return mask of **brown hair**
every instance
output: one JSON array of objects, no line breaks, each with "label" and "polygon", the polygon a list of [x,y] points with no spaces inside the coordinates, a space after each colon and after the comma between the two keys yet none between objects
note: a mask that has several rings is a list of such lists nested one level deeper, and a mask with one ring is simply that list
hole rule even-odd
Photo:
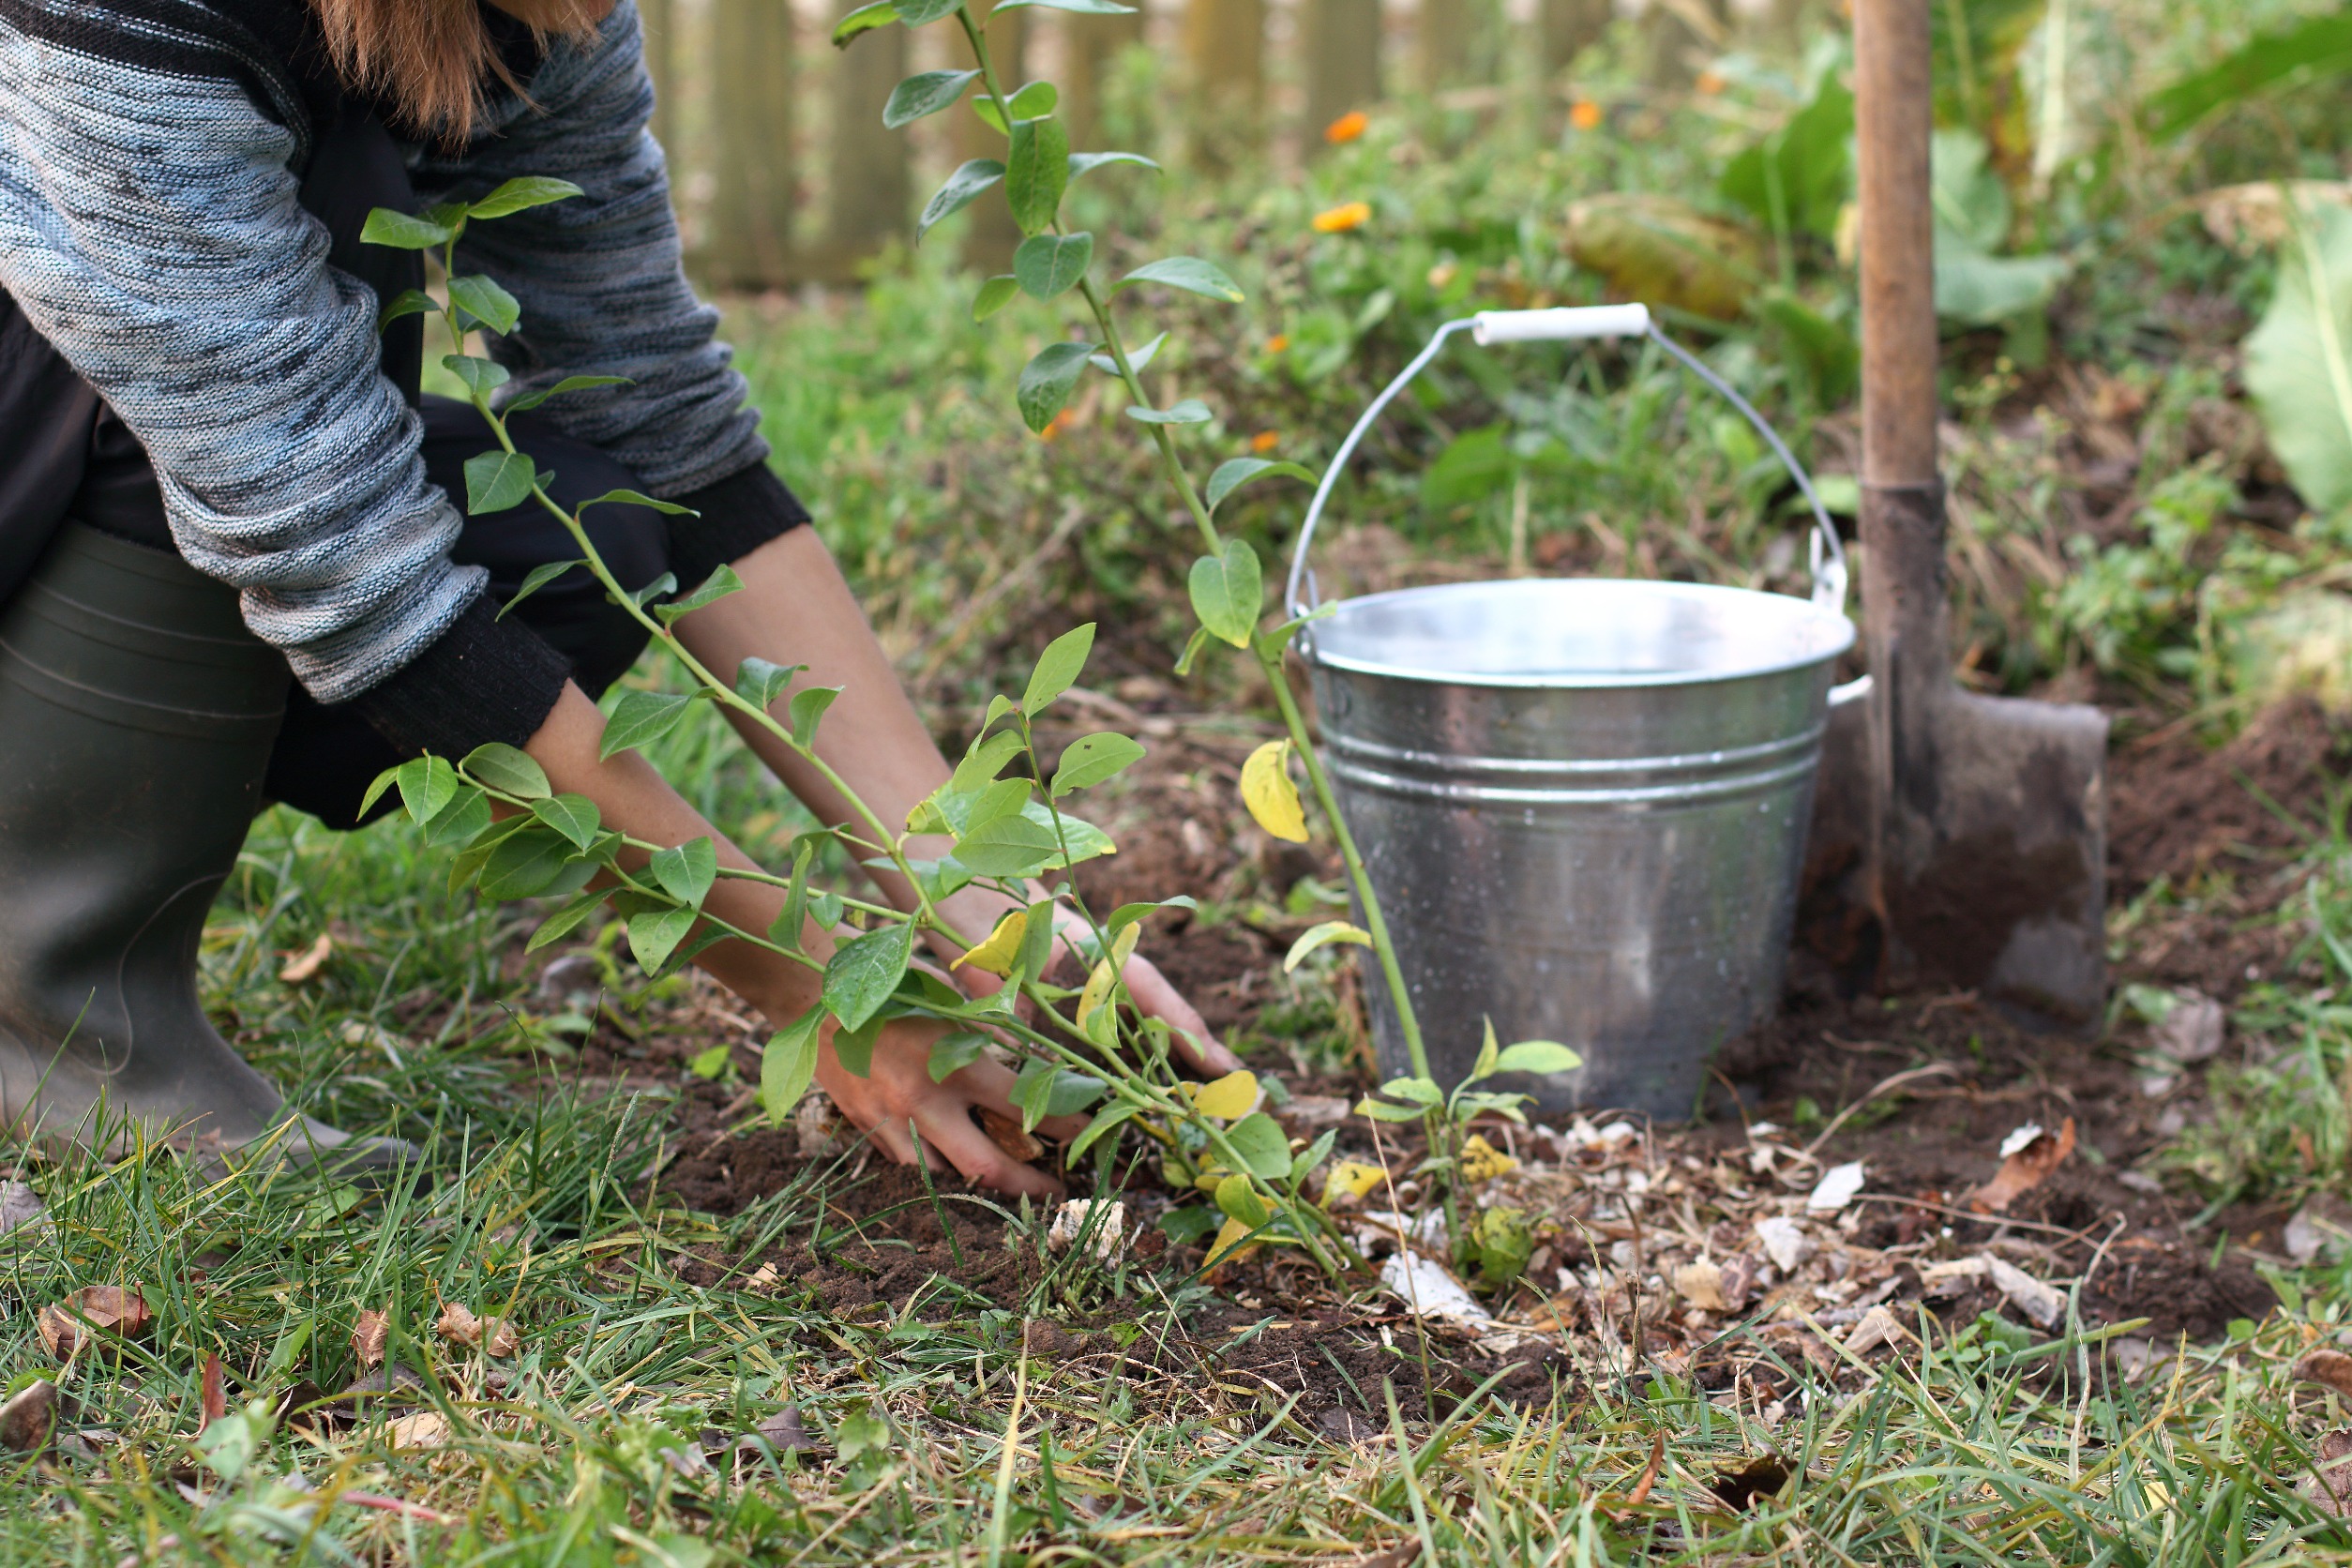
[{"label": "brown hair", "polygon": [[[485,87],[493,80],[520,92],[522,87],[498,53],[477,0],[309,0],[321,23],[329,56],[346,86],[388,99],[406,130],[457,143],[466,139],[482,109]],[[580,39],[592,34],[611,11],[615,0],[494,0],[500,9],[528,24],[542,40],[552,35]]]}]

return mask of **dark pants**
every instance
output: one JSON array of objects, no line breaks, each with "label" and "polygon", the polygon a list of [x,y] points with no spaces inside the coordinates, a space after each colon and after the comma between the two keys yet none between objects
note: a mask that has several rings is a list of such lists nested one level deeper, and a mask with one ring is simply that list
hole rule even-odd
[{"label": "dark pants", "polygon": [[[348,706],[320,704],[296,686],[267,769],[265,794],[342,830],[359,825],[359,802],[376,776],[403,759]],[[649,637],[581,567],[537,590],[511,612],[572,661],[574,680],[592,696],[598,696],[633,664]],[[151,469],[134,437],[109,415],[102,419],[73,516],[107,532],[159,548],[173,549]],[[489,516],[469,517],[450,553],[455,563],[488,568],[490,596],[502,605],[516,594],[530,572],[541,565],[580,556],[566,530],[534,502]],[[642,489],[634,474],[596,448],[566,439],[530,414],[513,417],[508,428],[519,447],[554,475],[549,493],[566,509],[614,489]],[[664,517],[649,508],[616,505],[593,508],[586,520],[589,536],[614,577],[632,589],[644,586],[669,569],[669,536]],[[490,431],[471,405],[430,395],[422,400],[423,457],[429,477],[463,508],[465,460],[495,445]],[[393,808],[388,796],[371,816]]]}]

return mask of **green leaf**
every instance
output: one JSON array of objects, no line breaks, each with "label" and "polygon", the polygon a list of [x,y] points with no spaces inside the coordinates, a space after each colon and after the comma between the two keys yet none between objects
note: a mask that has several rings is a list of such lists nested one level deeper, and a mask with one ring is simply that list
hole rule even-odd
[{"label": "green leaf", "polygon": [[[1069,146],[1066,129],[1057,118],[1021,119],[1012,125],[1005,176],[1006,195],[1013,216],[1026,234],[1041,235],[1053,225],[1068,179]],[[1016,274],[1021,271],[1017,252]]]},{"label": "green leaf", "polygon": [[716,859],[714,840],[705,835],[680,846],[663,849],[651,855],[648,868],[656,882],[680,903],[700,910],[716,878]]},{"label": "green leaf", "polygon": [[770,940],[790,951],[797,953],[803,950],[802,936],[807,914],[810,891],[809,873],[817,845],[816,835],[804,835],[797,844],[785,903],[767,933]]},{"label": "green leaf", "polygon": [[641,912],[628,919],[626,933],[631,951],[641,968],[649,975],[657,974],[698,919],[698,912],[689,908]]},{"label": "green leaf", "polygon": [[835,26],[830,36],[833,46],[843,50],[857,37],[867,31],[892,24],[899,20],[894,0],[869,0],[868,4],[863,5],[841,19]]},{"label": "green leaf", "polygon": [[963,8],[964,0],[894,0],[896,11],[902,22],[910,27],[925,25],[953,15]]},{"label": "green leaf", "polygon": [[1251,1114],[1229,1128],[1226,1137],[1251,1173],[1270,1181],[1288,1175],[1291,1158],[1288,1138],[1277,1122],[1260,1110]]},{"label": "green leaf", "polygon": [[1092,234],[1082,233],[1066,235],[1037,234],[1023,242],[1014,253],[1014,276],[1021,289],[1037,299],[1051,299],[1076,286],[1091,264],[1093,246]]},{"label": "green leaf", "polygon": [[[1163,331],[1139,349],[1129,351],[1127,356],[1129,369],[1138,375],[1146,369],[1168,340],[1169,335]],[[1117,375],[1119,371],[1117,361],[1108,353],[1097,352],[1090,355],[1090,363],[1107,374]]]},{"label": "green leaf", "polygon": [[377,326],[380,333],[395,322],[410,315],[435,313],[439,309],[438,303],[423,291],[408,288],[383,308],[379,315]]},{"label": "green leaf", "polygon": [[1070,1144],[1065,1153],[1065,1159],[1074,1161],[1096,1141],[1138,1113],[1141,1108],[1129,1101],[1117,1101],[1099,1111]]},{"label": "green leaf", "polygon": [[466,460],[464,466],[470,515],[479,516],[510,509],[530,496],[537,474],[532,460],[523,454],[490,450]]},{"label": "green leaf", "polygon": [[475,748],[460,764],[462,771],[478,782],[493,790],[529,802],[548,798],[551,789],[541,766],[526,753],[511,746],[492,742]]},{"label": "green leaf", "polygon": [[1184,425],[1209,422],[1214,416],[1207,405],[1198,399],[1185,399],[1165,411],[1131,405],[1125,412],[1128,417],[1146,424],[1164,425]]},{"label": "green leaf", "polygon": [[1120,773],[1146,755],[1144,746],[1125,735],[1106,731],[1083,735],[1063,749],[1050,785],[1049,795],[1056,800],[1078,790],[1098,785]]},{"label": "green leaf", "polygon": [[670,625],[696,611],[743,590],[745,585],[731,565],[721,564],[703,584],[684,598],[657,607],[653,612],[666,625]]},{"label": "green leaf", "polygon": [[1018,731],[1007,729],[987,735],[975,741],[951,776],[947,789],[952,793],[972,794],[980,791],[996,778],[1007,762],[1023,750],[1023,742]]},{"label": "green leaf", "polygon": [[505,367],[490,359],[460,354],[444,355],[442,363],[473,395],[485,398],[510,379],[510,374]]},{"label": "green leaf", "polygon": [[1117,0],[999,0],[990,13],[1021,8],[1046,8],[1071,13],[1089,15],[1135,15],[1138,7],[1117,3]]},{"label": "green leaf", "polygon": [[525,947],[526,953],[538,951],[568,935],[591,917],[600,907],[608,896],[607,889],[594,889],[580,895],[551,915],[534,931]]},{"label": "green leaf", "polygon": [[1102,1079],[1057,1066],[1047,1061],[1033,1058],[1023,1065],[1007,1097],[1022,1113],[1023,1131],[1032,1131],[1046,1118],[1074,1115],[1093,1104],[1102,1095],[1106,1087]]},{"label": "green leaf", "polygon": [[429,850],[444,850],[465,842],[493,822],[487,796],[477,787],[462,786],[442,810],[434,814],[422,824],[423,846]]},{"label": "green leaf", "polygon": [[555,397],[573,392],[606,386],[632,384],[632,378],[614,375],[574,375],[565,377],[550,386],[515,397],[504,404],[501,411],[504,415],[530,411]]},{"label": "green leaf", "polygon": [[588,565],[583,558],[541,564],[531,571],[514,596],[507,600],[498,612],[497,618],[502,619],[517,606],[540,589],[571,570]]},{"label": "green leaf", "polygon": [[1336,1142],[1336,1129],[1328,1129],[1307,1148],[1293,1157],[1288,1178],[1289,1183],[1294,1190],[1318,1168],[1329,1157]]},{"label": "green leaf", "polygon": [[579,849],[584,851],[590,848],[601,826],[600,813],[593,801],[578,793],[566,792],[534,801],[531,810],[534,816],[562,835]]},{"label": "green leaf", "polygon": [[957,840],[954,858],[978,875],[1011,880],[1026,877],[1044,869],[1060,856],[1061,847],[1053,831],[1022,814],[992,822]]},{"label": "green leaf", "polygon": [[1053,114],[1059,106],[1059,89],[1050,82],[1035,81],[1024,84],[1010,97],[1006,105],[1015,122],[1041,118]]},{"label": "green leaf", "polygon": [[1582,1056],[1571,1048],[1556,1042],[1537,1040],[1517,1043],[1500,1050],[1494,1070],[1499,1073],[1555,1074],[1576,1070],[1585,1064]]},{"label": "green leaf", "polygon": [[1027,778],[1017,777],[994,782],[982,792],[967,811],[963,829],[965,833],[976,832],[988,823],[1003,818],[1021,815],[1031,797],[1033,785]]},{"label": "green leaf", "polygon": [[363,225],[360,237],[363,243],[407,250],[423,250],[445,245],[455,236],[451,228],[385,207],[376,207],[370,211]]},{"label": "green leaf", "polygon": [[746,657],[739,668],[734,689],[745,701],[764,711],[789,688],[793,676],[807,669],[804,665],[781,666],[757,656]]},{"label": "green leaf", "polygon": [[1040,655],[1027,685],[1020,705],[1023,716],[1033,718],[1073,686],[1082,671],[1094,641],[1095,624],[1089,622],[1053,640]]},{"label": "green leaf", "polygon": [[556,882],[572,858],[573,847],[559,835],[535,826],[510,834],[493,847],[482,869],[477,888],[483,897],[503,901],[539,896]]},{"label": "green leaf", "polygon": [[1443,1103],[1444,1095],[1435,1082],[1425,1078],[1397,1078],[1383,1083],[1378,1092],[1395,1099],[1409,1101],[1422,1106],[1434,1108]]},{"label": "green leaf", "polygon": [[975,296],[972,318],[977,323],[986,321],[1010,304],[1021,290],[1018,280],[1011,274],[994,276],[985,281]]},{"label": "green leaf", "polygon": [[940,1083],[956,1072],[982,1059],[989,1043],[985,1035],[969,1032],[957,1032],[942,1036],[934,1042],[929,1054],[927,1070],[932,1082]]},{"label": "green leaf", "polygon": [[674,575],[665,571],[651,581],[630,592],[629,599],[641,609],[677,591],[678,584]]},{"label": "green leaf", "polygon": [[979,158],[967,161],[957,169],[927,203],[918,220],[915,236],[918,247],[930,229],[983,194],[1005,177],[1005,164],[993,159]]},{"label": "green leaf", "polygon": [[496,188],[488,195],[469,204],[466,210],[471,218],[482,219],[494,219],[584,194],[581,188],[568,181],[544,176],[526,175],[509,179]]},{"label": "green leaf", "polygon": [[828,891],[816,893],[809,900],[808,911],[809,917],[822,927],[829,930],[840,925],[846,907],[842,897],[837,893]]},{"label": "green leaf", "polygon": [[2266,315],[2243,344],[2243,381],[2262,417],[2269,442],[2303,501],[2315,511],[2329,514],[2352,500],[2352,210],[2299,204],[2281,251],[2276,285]]},{"label": "green leaf", "polygon": [[404,807],[415,823],[425,824],[438,817],[457,796],[461,783],[454,767],[443,758],[427,755],[400,764],[396,776]]},{"label": "green leaf", "polygon": [[1155,261],[1125,276],[1112,288],[1114,294],[1144,283],[1158,283],[1225,303],[1241,303],[1246,295],[1220,267],[1202,258],[1181,256]]},{"label": "green leaf", "polygon": [[684,718],[692,701],[687,697],[632,689],[623,694],[608,719],[599,748],[600,760],[608,759],[621,751],[644,746],[668,734]]},{"label": "green leaf", "polygon": [[1188,582],[1191,603],[1202,626],[1213,635],[1239,648],[1246,648],[1259,617],[1263,593],[1262,569],[1255,550],[1243,538],[1228,537],[1219,556],[1197,558],[1191,568]]},{"label": "green leaf", "polygon": [[771,1037],[763,1049],[761,1070],[760,1092],[761,1108],[774,1124],[788,1123],[813,1079],[821,1045],[824,1008],[813,1005],[790,1025]]},{"label": "green leaf", "polygon": [[2352,10],[2337,9],[2280,31],[2262,34],[2204,70],[2188,75],[2144,100],[2153,134],[2159,141],[2177,135],[2217,110],[2232,105],[2290,79],[2308,83],[2328,80],[2352,71]]},{"label": "green leaf", "polygon": [[845,1029],[855,1031],[871,1019],[886,1003],[908,970],[914,932],[912,923],[894,922],[839,945],[826,967],[822,989],[824,1003]]},{"label": "green leaf", "polygon": [[1199,655],[1208,645],[1212,635],[1205,626],[1196,626],[1174,666],[1174,671],[1181,679],[1189,676]]},{"label": "green leaf", "polygon": [[504,287],[486,276],[471,275],[449,278],[447,287],[451,303],[458,309],[460,330],[477,323],[503,336],[512,332],[520,317],[520,304]]},{"label": "green leaf", "polygon": [[1093,348],[1090,343],[1062,342],[1047,346],[1025,366],[1017,386],[1017,405],[1025,423],[1033,432],[1042,433],[1063,407]]},{"label": "green leaf", "polygon": [[1359,1102],[1355,1108],[1356,1112],[1374,1120],[1391,1123],[1408,1123],[1421,1120],[1426,1114],[1423,1108],[1410,1106],[1399,1106],[1367,1097]]},{"label": "green leaf", "polygon": [[1230,459],[1213,472],[1204,498],[1212,513],[1235,490],[1260,478],[1274,476],[1293,477],[1310,484],[1317,483],[1318,476],[1301,464],[1254,457]]},{"label": "green leaf", "polygon": [[967,87],[982,74],[977,70],[932,70],[911,76],[898,83],[890,94],[883,112],[883,126],[894,130],[950,107],[962,97]]},{"label": "green leaf", "polygon": [[1158,173],[1162,168],[1156,161],[1145,156],[1129,152],[1110,151],[1092,153],[1072,153],[1069,158],[1069,179],[1073,181],[1098,168],[1117,164],[1134,164]]},{"label": "green leaf", "polygon": [[1198,902],[1192,897],[1180,895],[1166,900],[1138,901],[1119,906],[1105,923],[1105,932],[1113,939],[1127,926],[1138,922],[1153,913],[1164,909],[1199,910]]},{"label": "green leaf", "polygon": [[1816,96],[1783,126],[1730,160],[1718,184],[1719,193],[1754,215],[1767,228],[1832,238],[1852,186],[1849,149],[1855,128],[1854,98],[1834,72],[1823,72]]},{"label": "green leaf", "polygon": [[397,765],[380,771],[364,793],[356,813],[357,817],[364,820],[375,805],[397,781],[401,767]]},{"label": "green leaf", "polygon": [[700,516],[694,509],[670,502],[660,500],[631,489],[614,489],[581,504],[579,510],[584,512],[588,507],[609,504],[640,505],[669,515]]},{"label": "green leaf", "polygon": [[1051,962],[1056,936],[1056,908],[1054,899],[1046,898],[1029,905],[1018,971],[1032,979],[1041,979]]},{"label": "green leaf", "polygon": [[807,686],[794,693],[789,705],[789,719],[792,735],[796,744],[804,749],[812,748],[817,729],[821,719],[843,688],[834,687]]}]

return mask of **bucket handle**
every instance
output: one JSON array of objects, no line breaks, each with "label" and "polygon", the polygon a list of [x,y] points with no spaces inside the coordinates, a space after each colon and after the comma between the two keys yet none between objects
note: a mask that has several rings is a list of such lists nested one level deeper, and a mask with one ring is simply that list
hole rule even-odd
[{"label": "bucket handle", "polygon": [[1284,595],[1292,616],[1309,615],[1314,607],[1301,596],[1317,594],[1308,565],[1312,538],[1338,477],[1377,418],[1457,332],[1468,331],[1480,347],[1524,341],[1568,340],[1640,336],[1649,338],[1733,404],[1757,431],[1791,475],[1813,511],[1816,526],[1809,539],[1808,563],[1813,604],[1844,614],[1848,579],[1846,555],[1835,530],[1808,474],[1771,426],[1742,396],[1696,356],[1660,331],[1644,304],[1485,311],[1440,324],[1429,342],[1372,402],[1346,437],[1321,477],[1305,516]]}]

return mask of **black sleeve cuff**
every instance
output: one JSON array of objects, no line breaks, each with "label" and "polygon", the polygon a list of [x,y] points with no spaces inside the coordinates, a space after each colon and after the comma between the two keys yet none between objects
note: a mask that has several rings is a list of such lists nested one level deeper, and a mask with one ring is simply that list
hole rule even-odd
[{"label": "black sleeve cuff", "polygon": [[733,475],[687,493],[664,498],[701,514],[696,517],[668,516],[671,569],[682,588],[689,591],[702,582],[719,566],[738,561],[770,540],[811,520],[807,509],[762,461]]},{"label": "black sleeve cuff", "polygon": [[570,677],[570,663],[536,633],[516,621],[500,621],[488,596],[475,600],[436,641],[392,676],[351,701],[351,706],[405,758],[430,752],[456,761],[484,743],[498,742],[520,747],[540,730]]}]

